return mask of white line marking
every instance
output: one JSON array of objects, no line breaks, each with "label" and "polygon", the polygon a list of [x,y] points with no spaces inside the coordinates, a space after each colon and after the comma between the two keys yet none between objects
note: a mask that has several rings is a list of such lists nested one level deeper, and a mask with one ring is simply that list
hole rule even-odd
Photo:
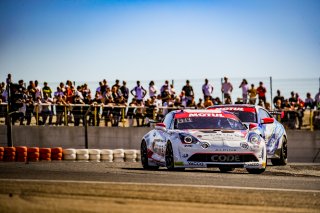
[{"label": "white line marking", "polygon": [[320,190],[312,190],[296,189],[292,189],[270,188],[248,187],[232,186],[228,186],[206,185],[199,185],[179,184],[175,184],[153,183],[148,183],[126,182],[114,182],[92,181],[88,181],[66,180],[44,180],[24,179],[0,179],[0,181],[22,182],[32,182],[53,183],[74,183],[81,184],[79,183],[92,184],[104,184],[125,185],[135,185],[156,186],[163,186],[178,187],[182,187],[203,188],[207,188],[228,189],[248,190],[267,191],[272,191],[293,192],[297,192],[316,193],[320,193]]}]

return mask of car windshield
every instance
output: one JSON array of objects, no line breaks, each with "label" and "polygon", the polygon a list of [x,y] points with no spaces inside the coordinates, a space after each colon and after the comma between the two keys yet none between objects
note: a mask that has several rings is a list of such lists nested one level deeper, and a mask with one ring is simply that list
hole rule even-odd
[{"label": "car windshield", "polygon": [[241,122],[233,119],[222,117],[187,117],[185,118],[176,118],[174,121],[174,129],[216,129],[235,130],[245,130],[246,128]]},{"label": "car windshield", "polygon": [[239,111],[230,111],[233,113],[243,122],[253,123],[257,123],[256,116],[257,115],[253,112]]}]

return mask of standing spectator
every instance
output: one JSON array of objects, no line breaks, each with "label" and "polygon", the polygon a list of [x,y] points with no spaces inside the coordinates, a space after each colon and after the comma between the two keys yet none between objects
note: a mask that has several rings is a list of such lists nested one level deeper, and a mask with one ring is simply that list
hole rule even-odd
[{"label": "standing spectator", "polygon": [[311,94],[309,92],[306,94],[305,105],[304,103],[305,108],[309,107],[311,109],[315,108],[314,107],[314,101],[311,97]]},{"label": "standing spectator", "polygon": [[176,96],[176,92],[173,84],[170,84],[169,93],[172,99],[174,99]]},{"label": "standing spectator", "polygon": [[263,82],[259,82],[259,87],[257,89],[258,96],[259,100],[260,103],[261,101],[261,105],[262,103],[264,107],[266,103],[266,93],[267,91],[263,84]]},{"label": "standing spectator", "polygon": [[149,94],[150,98],[155,97],[156,97],[157,93],[157,88],[154,83],[154,81],[150,81],[149,86]]},{"label": "standing spectator", "polygon": [[284,97],[281,95],[280,90],[277,90],[277,96],[274,97],[273,102],[274,106],[277,108],[279,108],[280,105],[280,108],[282,108],[284,104]]},{"label": "standing spectator", "polygon": [[233,90],[233,85],[229,82],[227,77],[224,77],[224,83],[222,83],[221,91],[223,94],[224,98],[224,102],[225,104],[230,103],[232,103],[231,94]]},{"label": "standing spectator", "polygon": [[[137,103],[139,104],[143,102],[143,98],[144,98],[147,92],[143,87],[143,86],[140,85],[140,81],[137,81],[137,86],[136,86],[130,91],[132,95],[136,98]],[[136,93],[133,93],[134,92]]]},{"label": "standing spectator", "polygon": [[256,103],[257,90],[256,89],[254,86],[254,84],[251,84],[251,88],[248,90],[249,96],[249,104],[255,105]]},{"label": "standing spectator", "polygon": [[188,100],[187,105],[188,105],[192,98],[193,96],[194,98],[194,93],[193,88],[190,84],[190,81],[188,80],[186,80],[186,84],[187,85],[183,86],[182,91],[186,92],[185,93],[185,95]]},{"label": "standing spectator", "polygon": [[41,112],[42,118],[42,125],[45,125],[48,117],[49,117],[49,123],[47,124],[52,125],[52,119],[53,115],[52,108],[51,104],[53,103],[53,99],[48,97],[48,94],[45,93],[43,99],[41,101],[42,105],[43,103]]},{"label": "standing spectator", "polygon": [[123,96],[125,103],[127,103],[129,98],[129,90],[126,86],[126,81],[123,81],[123,83],[121,87],[120,86],[120,90]]},{"label": "standing spectator", "polygon": [[31,95],[34,102],[36,99],[36,90],[35,85],[33,81],[29,81],[29,84],[27,88],[29,95]]},{"label": "standing spectator", "polygon": [[116,78],[115,83],[112,87],[112,88],[115,87],[117,88],[116,92],[117,90],[117,95],[120,97],[123,95],[120,89],[121,86],[119,82],[121,82],[117,79]]},{"label": "standing spectator", "polygon": [[34,83],[35,85],[35,91],[36,89],[35,96],[36,100],[38,98],[42,99],[43,95],[42,97],[42,90],[40,86],[39,85],[38,81],[36,79]]},{"label": "standing spectator", "polygon": [[75,91],[74,95],[77,96],[82,100],[84,99],[82,92],[82,87],[81,86],[77,86],[77,90]]},{"label": "standing spectator", "polygon": [[293,106],[295,106],[297,102],[297,99],[296,99],[294,91],[291,92],[291,97],[289,99],[290,104]]},{"label": "standing spectator", "polygon": [[62,125],[64,110],[66,106],[67,103],[66,102],[64,96],[60,94],[55,101],[56,107],[56,125],[59,126],[57,125]]},{"label": "standing spectator", "polygon": [[204,99],[205,101],[207,97],[209,97],[211,101],[212,99],[212,95],[214,88],[209,82],[208,79],[205,79],[205,83],[202,87],[203,97],[204,95]]},{"label": "standing spectator", "polygon": [[162,96],[162,92],[163,93],[167,90],[169,89],[169,82],[170,81],[166,80],[164,86],[163,84],[160,90]]},{"label": "standing spectator", "polygon": [[242,102],[243,104],[247,104],[248,98],[248,92],[249,88],[248,87],[248,83],[246,79],[243,79],[239,87],[240,88],[242,88]]},{"label": "standing spectator", "polygon": [[317,94],[316,94],[314,99],[315,103],[316,106],[319,111],[320,107],[320,87],[319,90]]},{"label": "standing spectator", "polygon": [[185,94],[185,92],[186,91],[182,90],[180,96],[180,103],[182,104],[179,104],[183,107],[187,107],[189,99],[188,98]]},{"label": "standing spectator", "polygon": [[57,98],[60,96],[64,96],[64,94],[59,86],[58,88],[57,86],[57,90],[58,91],[54,92],[54,97]]},{"label": "standing spectator", "polygon": [[74,98],[73,103],[76,105],[74,106],[73,106],[71,111],[73,115],[74,119],[74,126],[78,126],[80,125],[80,121],[81,119],[83,122],[83,117],[82,106],[80,106],[80,104],[84,104],[83,99],[78,95],[80,94],[76,94]]},{"label": "standing spectator", "polygon": [[91,92],[90,87],[89,89],[87,83],[86,82],[83,86],[82,93],[84,99],[90,94],[91,96]]},{"label": "standing spectator", "polygon": [[47,94],[49,98],[52,98],[52,91],[50,87],[49,87],[47,82],[44,82],[44,87],[42,89],[43,93],[44,94],[42,95]]}]

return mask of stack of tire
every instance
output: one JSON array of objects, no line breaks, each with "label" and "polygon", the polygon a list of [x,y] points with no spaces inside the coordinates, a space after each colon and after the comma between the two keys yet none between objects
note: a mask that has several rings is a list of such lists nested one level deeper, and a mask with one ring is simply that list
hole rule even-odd
[{"label": "stack of tire", "polygon": [[0,161],[3,161],[4,151],[4,147],[0,147]]},{"label": "stack of tire", "polygon": [[136,162],[137,155],[137,151],[135,150],[126,150],[124,151],[125,155],[125,161],[128,162]]},{"label": "stack of tire", "polygon": [[116,162],[124,162],[124,156],[125,158],[124,150],[122,149],[116,149],[114,150],[113,151],[113,161]]},{"label": "stack of tire", "polygon": [[100,158],[101,151],[98,149],[91,149],[87,150],[89,151],[89,157],[90,161],[94,161],[99,162],[101,157]]},{"label": "stack of tire", "polygon": [[54,160],[60,161],[62,160],[63,152],[62,148],[60,147],[54,147],[56,148],[51,148],[51,159]]},{"label": "stack of tire", "polygon": [[16,161],[21,162],[26,162],[27,160],[27,147],[23,146],[20,146],[16,147]]},{"label": "stack of tire", "polygon": [[66,160],[71,161],[75,161],[77,158],[76,154],[76,150],[72,148],[67,148],[69,149],[63,149],[63,159]]},{"label": "stack of tire", "polygon": [[13,162],[15,161],[16,153],[16,148],[14,147],[5,147],[4,149],[4,153],[3,160],[6,162]]},{"label": "stack of tire", "polygon": [[102,149],[101,152],[101,161],[108,162],[112,162],[113,160],[113,150],[107,149]]},{"label": "stack of tire", "polygon": [[39,161],[40,156],[39,149],[38,147],[31,147],[27,148],[27,157],[28,161],[30,161],[34,162]]},{"label": "stack of tire", "polygon": [[51,161],[51,148],[41,148],[39,149],[40,153],[40,160],[43,161]]},{"label": "stack of tire", "polygon": [[89,150],[87,149],[77,149],[76,152],[76,157],[77,161],[83,161],[87,162],[89,159]]}]

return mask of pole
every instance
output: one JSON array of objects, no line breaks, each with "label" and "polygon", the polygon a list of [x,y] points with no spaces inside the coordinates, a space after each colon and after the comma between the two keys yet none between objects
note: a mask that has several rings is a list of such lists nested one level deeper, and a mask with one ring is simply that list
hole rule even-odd
[{"label": "pole", "polygon": [[90,111],[91,111],[89,107],[88,109],[84,115],[83,122],[84,120],[84,125],[85,129],[84,127],[85,133],[85,148],[88,149],[88,137],[87,122],[87,116]]},{"label": "pole", "polygon": [[[221,91],[221,97],[222,97],[221,101],[224,105],[224,99],[222,90]],[[222,88],[223,80],[223,78],[221,78],[221,88]],[[205,101],[205,100],[204,99],[204,101]]]},{"label": "pole", "polygon": [[11,117],[9,112],[7,115],[7,143],[8,147],[12,147],[13,145],[12,134],[12,130]]},{"label": "pole", "polygon": [[273,106],[273,101],[272,88],[272,78],[270,75],[270,93],[271,97],[270,104],[270,109],[271,111],[273,107],[272,104]]}]

